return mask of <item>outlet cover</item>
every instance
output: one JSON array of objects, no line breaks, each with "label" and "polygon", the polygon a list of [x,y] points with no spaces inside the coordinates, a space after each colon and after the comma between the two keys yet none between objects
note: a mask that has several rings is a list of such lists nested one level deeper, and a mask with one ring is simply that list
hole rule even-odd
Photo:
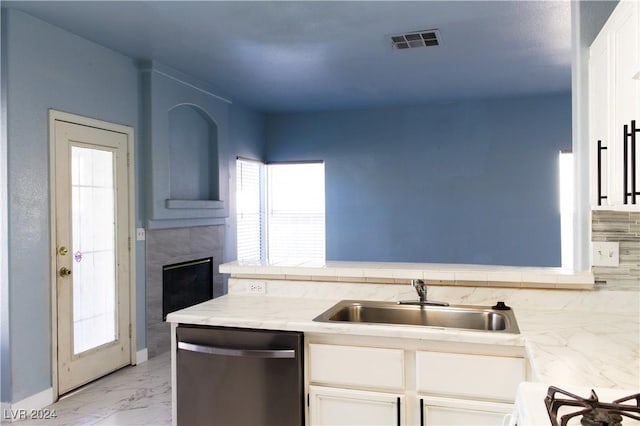
[{"label": "outlet cover", "polygon": [[251,294],[265,294],[266,292],[266,282],[262,281],[250,281],[248,285],[248,293]]},{"label": "outlet cover", "polygon": [[592,241],[592,266],[611,267],[615,267],[619,266],[619,242],[602,242]]},{"label": "outlet cover", "polygon": [[146,235],[145,228],[136,228],[136,240],[139,241],[143,241],[146,239]]}]

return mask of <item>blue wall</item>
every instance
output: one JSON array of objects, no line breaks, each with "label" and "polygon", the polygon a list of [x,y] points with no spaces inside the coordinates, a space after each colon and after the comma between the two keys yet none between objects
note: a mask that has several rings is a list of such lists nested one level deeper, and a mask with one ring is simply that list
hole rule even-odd
[{"label": "blue wall", "polygon": [[[2,401],[15,403],[51,387],[51,366],[52,346],[51,327],[49,192],[48,109],[55,109],[131,126],[135,128],[136,208],[136,226],[143,226],[147,219],[145,200],[149,185],[145,168],[149,155],[142,142],[146,130],[141,123],[143,102],[142,79],[136,61],[16,10],[2,9],[2,87],[3,115],[7,113],[7,133],[5,142],[8,150],[8,266],[9,282],[0,282],[2,295],[8,294],[8,302],[3,301],[2,308],[9,307],[8,321],[3,321],[1,332]],[[220,183],[234,189],[235,155],[263,159],[263,118],[261,114],[234,103],[230,108],[228,118],[229,142],[223,163],[230,168],[231,179],[226,178]],[[145,242],[137,242],[136,247],[137,350],[145,348]],[[225,261],[235,259],[235,222],[231,218],[226,224]],[[235,200],[231,197],[229,210],[235,214]]]},{"label": "blue wall", "polygon": [[[11,391],[3,390],[3,401],[18,401],[51,386],[51,327],[49,194],[48,109],[52,108],[134,127],[138,124],[137,69],[133,60],[59,29],[16,10],[4,10],[2,30],[3,46],[7,51],[8,168],[9,224],[9,291],[10,369]],[[138,321],[144,322],[144,299],[138,305]]]},{"label": "blue wall", "polygon": [[326,187],[326,243],[328,260],[441,262],[517,265],[560,266],[560,227],[558,201],[558,150],[571,148],[571,99],[569,94],[447,103],[409,108],[273,115],[267,118],[267,161],[324,160]]},{"label": "blue wall", "polygon": [[[237,256],[236,211],[236,156],[258,160],[265,160],[265,144],[264,140],[265,124],[265,115],[237,104],[232,104],[230,114],[230,122],[229,139],[233,141],[231,150],[232,154],[228,156],[228,167],[230,179],[229,198],[230,203],[229,216],[225,223],[225,234],[224,257],[225,262],[236,260]],[[227,291],[225,280],[225,292]]]}]

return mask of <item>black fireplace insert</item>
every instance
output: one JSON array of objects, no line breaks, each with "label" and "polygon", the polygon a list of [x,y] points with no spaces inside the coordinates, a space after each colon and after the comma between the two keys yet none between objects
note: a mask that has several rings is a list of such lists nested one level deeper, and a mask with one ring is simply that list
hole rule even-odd
[{"label": "black fireplace insert", "polygon": [[211,299],[213,298],[213,281],[212,258],[201,259],[163,266],[163,297],[162,301],[163,311],[163,320],[166,320],[166,316],[170,313]]}]

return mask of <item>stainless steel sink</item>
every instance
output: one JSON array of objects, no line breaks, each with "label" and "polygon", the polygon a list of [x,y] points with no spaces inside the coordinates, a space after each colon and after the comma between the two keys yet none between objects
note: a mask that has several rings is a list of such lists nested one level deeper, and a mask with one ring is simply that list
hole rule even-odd
[{"label": "stainless steel sink", "polygon": [[519,329],[512,310],[498,310],[483,306],[471,306],[457,305],[444,306],[408,305],[390,302],[343,300],[332,307],[314,319],[314,321],[335,323],[336,322],[390,324],[437,327],[508,333],[519,333]]}]

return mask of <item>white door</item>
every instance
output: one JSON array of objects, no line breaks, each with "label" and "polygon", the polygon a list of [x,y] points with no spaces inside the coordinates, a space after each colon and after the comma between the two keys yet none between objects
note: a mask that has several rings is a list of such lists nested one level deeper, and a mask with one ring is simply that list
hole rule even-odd
[{"label": "white door", "polygon": [[388,426],[399,425],[404,417],[401,413],[404,408],[404,397],[395,394],[323,387],[309,386],[310,402],[309,406],[310,422],[312,426],[345,425],[384,425]]},{"label": "white door", "polygon": [[128,134],[56,119],[51,121],[55,163],[51,165],[55,170],[55,250],[57,329],[57,359],[58,393],[59,395],[131,363],[130,295],[130,221],[128,169]]}]

